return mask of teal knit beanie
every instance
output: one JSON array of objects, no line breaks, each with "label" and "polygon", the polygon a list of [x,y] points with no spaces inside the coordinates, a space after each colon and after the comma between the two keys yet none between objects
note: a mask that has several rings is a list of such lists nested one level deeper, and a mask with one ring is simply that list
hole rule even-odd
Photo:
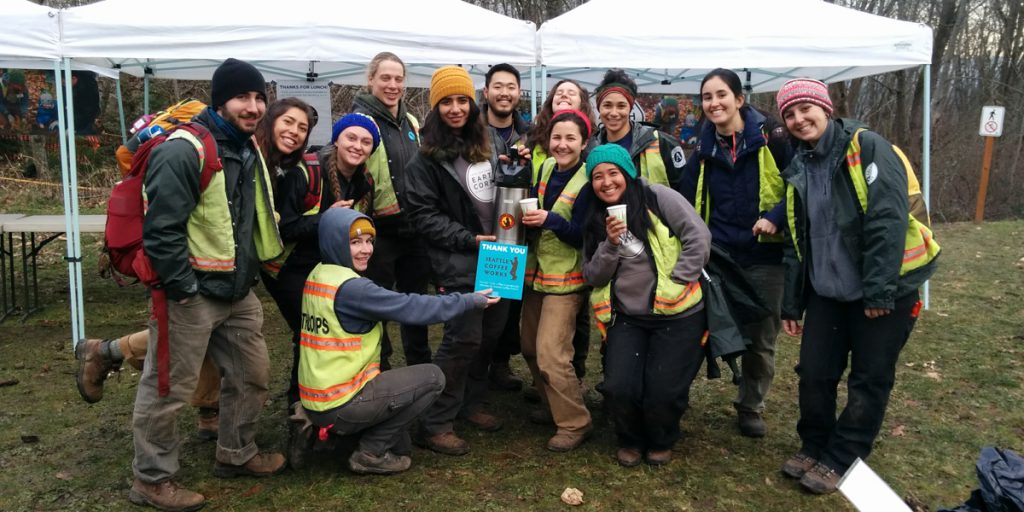
[{"label": "teal knit beanie", "polygon": [[618,144],[605,144],[592,149],[586,161],[586,171],[588,179],[592,179],[592,170],[602,163],[611,163],[615,165],[631,177],[635,179],[637,176],[637,172],[628,152]]}]

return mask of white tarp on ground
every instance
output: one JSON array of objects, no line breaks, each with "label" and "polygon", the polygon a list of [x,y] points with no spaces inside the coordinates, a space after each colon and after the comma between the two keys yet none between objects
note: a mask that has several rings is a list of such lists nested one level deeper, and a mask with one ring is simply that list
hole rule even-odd
[{"label": "white tarp on ground", "polygon": [[89,62],[106,67],[119,66],[123,72],[141,76],[148,67],[155,78],[209,79],[214,68],[225,58],[232,57],[250,61],[259,67],[267,79],[304,79],[311,70],[320,78],[340,83],[365,84],[365,65],[380,51],[390,51],[401,57],[411,69],[407,73],[410,86],[428,86],[431,71],[441,64],[462,64],[482,74],[489,64],[504,62],[526,67],[536,64],[536,32],[533,23],[510,18],[458,0],[390,0],[386,3],[327,0],[253,0],[182,0],[141,3],[136,0],[107,0],[62,11],[63,53],[79,62]]},{"label": "white tarp on ground", "polygon": [[745,80],[744,68],[752,73],[750,82],[755,92],[777,90],[788,78],[804,76],[834,82],[929,64],[932,52],[932,30],[925,25],[886,18],[816,0],[729,0],[712,9],[702,0],[593,0],[545,23],[539,29],[540,57],[551,78],[574,77],[593,89],[609,66],[627,69],[644,92],[696,93],[704,74],[718,66],[736,70]]}]

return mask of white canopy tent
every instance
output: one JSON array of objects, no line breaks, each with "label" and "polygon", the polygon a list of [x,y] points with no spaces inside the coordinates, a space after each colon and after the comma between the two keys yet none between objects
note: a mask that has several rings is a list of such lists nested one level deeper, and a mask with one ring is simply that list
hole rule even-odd
[{"label": "white canopy tent", "polygon": [[[407,65],[407,85],[427,87],[432,70],[443,64],[460,64],[481,77],[490,64],[505,62],[525,68],[536,64],[536,30],[533,23],[510,18],[458,0],[392,0],[385,6],[369,2],[340,2],[329,0],[293,0],[286,5],[270,0],[180,0],[170,3],[139,4],[136,0],[105,0],[97,3],[60,11],[60,53],[66,67],[87,65],[110,68],[145,78],[147,104],[149,77],[209,80],[216,66],[229,56],[256,64],[268,80],[318,79],[351,84],[365,84],[365,65],[381,50],[399,55]],[[72,278],[71,301],[73,343],[84,337],[84,315],[81,298],[80,250],[74,152],[68,160],[72,170],[63,182],[73,203],[64,205],[68,223],[69,266],[79,278]],[[201,13],[201,16],[185,16],[181,13]]]},{"label": "white canopy tent", "polygon": [[[606,68],[616,67],[628,70],[643,93],[697,93],[703,76],[712,69],[722,67],[736,70],[748,82],[754,92],[777,90],[786,80],[796,77],[813,77],[829,83],[929,64],[932,51],[932,30],[925,25],[886,18],[816,0],[730,0],[727,13],[717,20],[695,20],[692,15],[706,11],[706,4],[695,0],[632,0],[627,4],[619,0],[593,0],[543,24],[538,32],[540,60],[552,78],[574,78],[592,87],[598,84]],[[642,21],[609,27],[609,20],[623,19],[633,13],[644,13]]]},{"label": "white canopy tent", "polygon": [[1,0],[0,5],[4,13],[4,35],[0,40],[0,68],[53,69],[54,62],[60,58],[60,37],[58,11],[23,0]]}]

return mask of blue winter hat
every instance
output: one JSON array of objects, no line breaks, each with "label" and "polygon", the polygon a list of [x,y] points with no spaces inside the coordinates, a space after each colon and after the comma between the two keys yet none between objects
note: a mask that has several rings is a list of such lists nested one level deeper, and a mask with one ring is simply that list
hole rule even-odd
[{"label": "blue winter hat", "polygon": [[637,171],[628,152],[621,145],[610,143],[595,147],[589,154],[586,161],[586,174],[588,179],[592,179],[592,172],[600,163],[611,163],[615,165],[631,177],[635,179],[637,176]]},{"label": "blue winter hat", "polygon": [[339,135],[346,129],[353,126],[361,127],[367,130],[371,135],[373,139],[372,151],[376,150],[380,143],[380,134],[378,126],[372,118],[364,114],[358,113],[351,113],[344,116],[334,123],[332,130],[331,144],[335,143]]}]

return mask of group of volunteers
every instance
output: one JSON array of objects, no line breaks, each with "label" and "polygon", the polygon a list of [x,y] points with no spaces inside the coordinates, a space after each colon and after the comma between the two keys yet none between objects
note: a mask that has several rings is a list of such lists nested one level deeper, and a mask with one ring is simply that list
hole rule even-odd
[{"label": "group of volunteers", "polygon": [[[740,328],[750,342],[735,403],[740,434],[756,438],[766,435],[763,407],[775,372],[775,342],[780,330],[802,338],[798,366],[800,447],[781,469],[813,493],[830,493],[855,458],[867,458],[882,424],[900,353],[919,313],[918,289],[933,272],[939,249],[925,223],[909,213],[907,167],[897,148],[855,120],[835,118],[826,85],[813,79],[791,79],[776,95],[781,122],[749,105],[736,72],[715,68],[701,82],[703,118],[697,147],[688,160],[675,138],[628,117],[637,97],[637,85],[623,70],[609,70],[595,92],[596,114],[586,87],[569,78],[555,84],[531,127],[518,114],[520,72],[503,63],[488,71],[480,105],[469,73],[459,66],[442,66],[431,75],[428,113],[421,124],[404,105],[406,67],[396,55],[384,51],[367,66],[367,92],[356,97],[353,111],[333,123],[330,142],[317,150],[308,144],[318,114],[301,100],[286,97],[267,106],[264,78],[252,64],[228,58],[213,74],[210,107],[193,120],[217,140],[213,156],[181,129],[152,150],[145,185],[144,248],[168,297],[169,353],[158,353],[156,328],[117,340],[80,342],[78,388],[89,402],[99,400],[108,371],[127,359],[142,367],[132,422],[135,453],[130,501],[164,510],[197,510],[206,498],[176,484],[180,442],[176,417],[187,399],[213,413],[199,427],[217,440],[215,476],[267,476],[303,463],[312,444],[333,434],[359,436],[348,465],[355,473],[390,474],[408,470],[413,444],[446,455],[466,455],[471,445],[456,432],[465,425],[491,432],[504,426],[500,412],[486,409],[488,389],[522,385],[509,369],[509,356],[521,350],[541,405],[528,419],[553,429],[545,448],[562,453],[579,447],[596,429],[581,385],[593,316],[600,333],[603,405],[615,431],[617,463],[627,467],[670,463],[693,382],[704,360],[708,326],[701,275],[715,245],[737,263],[771,315]],[[530,165],[536,208],[520,214],[529,249],[522,302],[498,298],[489,290],[474,290],[479,245],[496,239],[495,172],[516,157]],[[294,349],[288,393],[290,437],[289,455],[260,451],[255,442],[258,417],[267,399],[270,370],[261,306],[252,289],[262,280],[292,332]],[[406,366],[391,367],[386,321],[399,322]],[[224,168],[201,186],[199,171],[208,158],[218,158]],[[847,406],[836,416],[838,384],[849,366]],[[432,354],[425,325],[444,322],[443,337]]]}]

